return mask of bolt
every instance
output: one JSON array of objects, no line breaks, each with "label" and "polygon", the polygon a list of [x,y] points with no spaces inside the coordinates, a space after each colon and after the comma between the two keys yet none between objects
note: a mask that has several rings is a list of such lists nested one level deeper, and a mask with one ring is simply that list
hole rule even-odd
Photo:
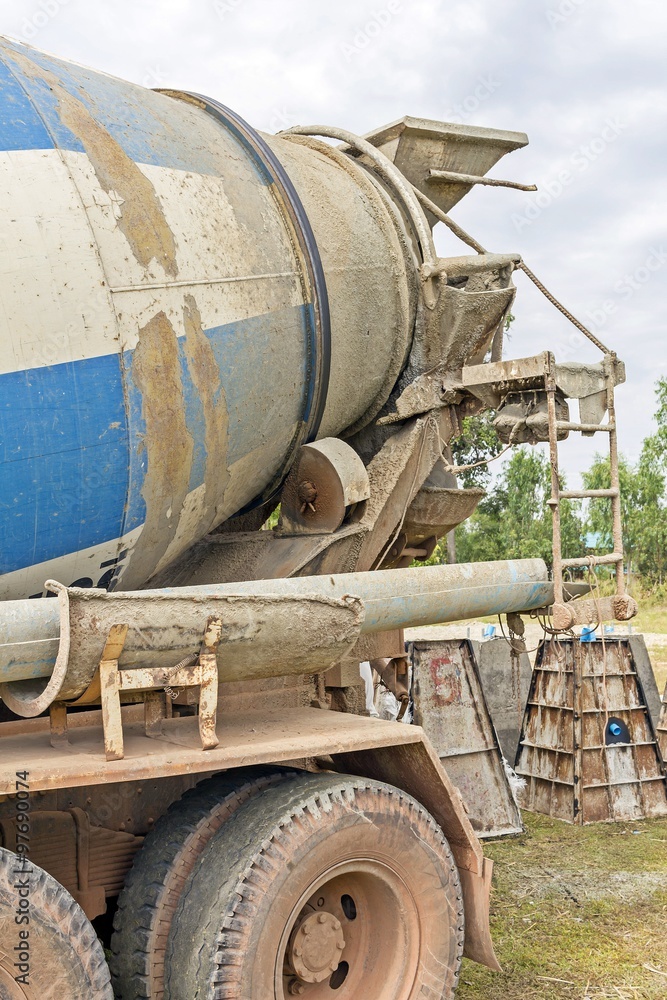
[{"label": "bolt", "polygon": [[338,967],[338,963],[334,961],[334,962],[331,963],[329,968],[332,973],[337,971]]},{"label": "bolt", "polygon": [[302,948],[297,945],[294,949],[294,953],[296,957],[300,957],[302,954]]},{"label": "bolt", "polygon": [[306,509],[310,509],[312,512],[316,512],[315,504],[318,494],[315,484],[309,481],[304,481],[299,484],[297,491],[298,501],[299,499],[301,513],[305,513]]},{"label": "bolt", "polygon": [[305,989],[304,984],[293,978],[290,982],[288,986],[288,991],[290,995],[302,995],[305,993]]},{"label": "bolt", "polygon": [[318,492],[315,484],[309,481],[302,481],[298,487],[298,493],[299,499],[303,502],[312,503],[317,498]]},{"label": "bolt", "polygon": [[324,924],[325,923],[327,918],[326,914],[322,913],[318,915],[318,920],[320,924]]},{"label": "bolt", "polygon": [[335,930],[339,930],[341,928],[341,924],[339,920],[335,918],[333,925],[333,926]]}]

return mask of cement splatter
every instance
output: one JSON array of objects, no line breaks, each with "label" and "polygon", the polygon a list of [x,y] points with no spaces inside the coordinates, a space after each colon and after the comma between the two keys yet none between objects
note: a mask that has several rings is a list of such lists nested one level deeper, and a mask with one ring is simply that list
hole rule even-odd
[{"label": "cement splatter", "polygon": [[204,332],[201,315],[194,296],[188,294],[185,298],[184,313],[185,337],[185,352],[192,382],[197,390],[204,413],[206,457],[205,482],[205,503],[204,522],[197,533],[197,537],[216,526],[224,516],[223,505],[225,490],[230,478],[227,461],[228,437],[228,415],[224,390],[221,383],[219,370],[211,344]]},{"label": "cement splatter", "polygon": [[129,571],[124,580],[125,587],[140,585],[154,572],[176,533],[182,508],[188,492],[195,444],[186,423],[177,334],[165,312],[160,312],[142,328],[132,364],[132,377],[142,396],[142,413],[146,426],[145,444],[148,468],[142,491],[146,505],[146,519],[139,542],[133,553]]},{"label": "cement splatter", "polygon": [[157,194],[151,182],[107,130],[100,125],[83,102],[68,92],[55,74],[39,66],[23,54],[12,50],[11,58],[28,78],[44,81],[55,95],[61,120],[82,143],[102,188],[114,201],[119,208],[118,227],[126,238],[137,261],[145,268],[155,259],[172,278],[178,275],[175,241]]}]

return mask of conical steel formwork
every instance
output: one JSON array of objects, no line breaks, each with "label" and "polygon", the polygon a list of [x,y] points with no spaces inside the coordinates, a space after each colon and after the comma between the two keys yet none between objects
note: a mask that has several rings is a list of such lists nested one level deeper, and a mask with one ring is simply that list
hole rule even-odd
[{"label": "conical steel formwork", "polygon": [[473,828],[480,838],[520,834],[523,828],[519,809],[509,783],[496,733],[484,694],[472,645],[468,640],[445,640],[426,640],[411,642],[409,647],[413,673],[414,721],[424,729],[435,748],[448,774],[460,791]]},{"label": "conical steel formwork", "polygon": [[667,815],[667,784],[664,766],[640,677],[628,639],[619,638],[586,642],[570,639],[545,641],[538,651],[515,769],[528,783],[521,794],[522,807],[580,825],[601,821],[625,821]]},{"label": "conical steel formwork", "polygon": [[663,696],[660,716],[657,728],[658,743],[662,753],[663,760],[667,761],[667,683]]}]

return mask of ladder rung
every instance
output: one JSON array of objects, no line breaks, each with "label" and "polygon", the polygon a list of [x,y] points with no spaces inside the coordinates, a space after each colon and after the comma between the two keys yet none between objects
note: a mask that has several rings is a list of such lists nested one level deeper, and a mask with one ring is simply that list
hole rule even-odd
[{"label": "ladder rung", "polygon": [[605,432],[611,432],[615,430],[615,423],[595,424],[586,424],[567,421],[557,421],[556,424],[558,430],[568,430],[586,433]]},{"label": "ladder rung", "polygon": [[560,499],[575,499],[594,498],[617,497],[620,491],[614,487],[609,489],[600,489],[576,491],[562,491],[558,494]]},{"label": "ladder rung", "polygon": [[562,560],[561,567],[586,567],[590,565],[594,565],[617,564],[623,562],[624,557],[622,553],[617,553],[613,552],[605,555],[580,558],[566,559]]}]

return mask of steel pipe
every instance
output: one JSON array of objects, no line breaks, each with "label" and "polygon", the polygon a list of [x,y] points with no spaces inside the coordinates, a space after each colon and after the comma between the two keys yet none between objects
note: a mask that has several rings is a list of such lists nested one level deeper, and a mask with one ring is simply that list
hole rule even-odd
[{"label": "steel pipe", "polygon": [[[547,606],[553,599],[553,585],[549,582],[546,564],[540,559],[523,560],[436,566],[330,576],[251,581],[221,585],[106,594],[69,590],[70,594],[102,601],[106,615],[124,621],[131,606],[139,603],[150,610],[156,629],[177,626],[178,607],[195,606],[204,624],[208,615],[215,614],[224,598],[250,596],[260,598],[310,599],[314,597],[339,600],[349,597],[360,598],[365,612],[360,633],[371,633],[502,613],[525,611]],[[52,673],[59,647],[60,629],[59,602],[55,600],[27,601],[0,602],[0,683],[47,678]]]},{"label": "steel pipe", "polygon": [[352,595],[360,598],[366,608],[361,633],[368,633],[447,622],[514,611],[530,610],[548,605],[553,598],[553,585],[549,582],[546,564],[541,559],[528,559],[432,566],[318,577],[280,579],[260,582],[249,581],[216,587],[179,588],[181,593],[201,597],[208,593],[245,594],[263,593],[277,595],[314,594],[334,598]]}]

